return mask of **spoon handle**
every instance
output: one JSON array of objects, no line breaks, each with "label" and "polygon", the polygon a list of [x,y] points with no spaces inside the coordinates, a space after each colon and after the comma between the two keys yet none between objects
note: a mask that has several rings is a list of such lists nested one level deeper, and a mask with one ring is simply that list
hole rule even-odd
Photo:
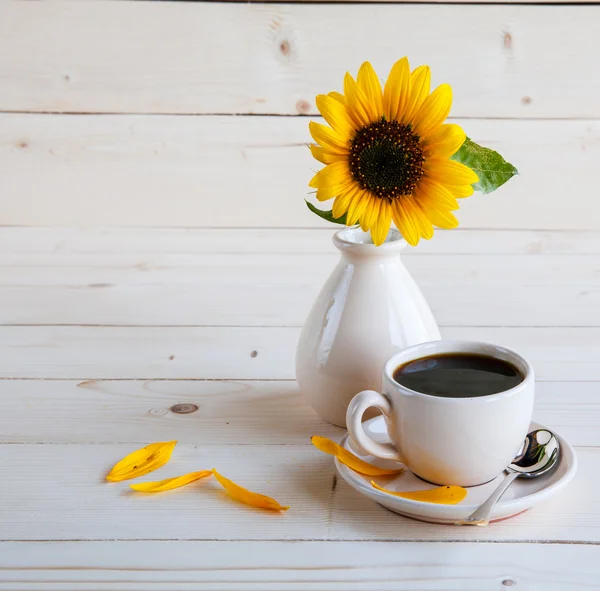
[{"label": "spoon handle", "polygon": [[519,475],[517,472],[508,473],[503,480],[490,496],[480,507],[464,520],[456,523],[456,525],[470,525],[487,526],[494,506],[511,484]]}]

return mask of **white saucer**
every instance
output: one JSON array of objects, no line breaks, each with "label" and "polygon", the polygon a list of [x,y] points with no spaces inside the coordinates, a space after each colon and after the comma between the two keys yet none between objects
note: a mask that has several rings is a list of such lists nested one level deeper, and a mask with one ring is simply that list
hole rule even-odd
[{"label": "white saucer", "polygon": [[[504,476],[500,475],[492,481],[476,487],[469,487],[467,497],[457,505],[445,505],[421,502],[393,496],[377,490],[370,484],[373,479],[381,486],[393,491],[409,491],[429,489],[435,486],[418,478],[408,470],[396,477],[370,477],[359,474],[339,462],[336,457],[335,465],[342,478],[357,491],[389,509],[404,516],[423,521],[446,524],[453,524],[467,517],[490,496]],[[492,520],[504,519],[518,514],[551,497],[564,488],[571,480],[576,472],[577,462],[574,450],[566,440],[554,432],[559,439],[561,454],[557,468],[551,474],[534,479],[517,479],[504,494],[493,510]],[[379,416],[364,423],[365,432],[377,442],[390,442],[383,417]],[[383,467],[398,466],[395,462],[380,460],[359,451],[347,434],[339,443],[365,461]],[[545,427],[532,421],[530,431]]]}]

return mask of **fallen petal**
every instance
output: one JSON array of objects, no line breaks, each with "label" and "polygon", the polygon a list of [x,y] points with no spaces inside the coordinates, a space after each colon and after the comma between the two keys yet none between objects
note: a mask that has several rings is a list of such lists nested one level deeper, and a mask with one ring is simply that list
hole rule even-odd
[{"label": "fallen petal", "polygon": [[166,491],[181,487],[198,480],[212,475],[212,470],[205,470],[203,471],[193,472],[180,476],[152,482],[146,482],[130,485],[131,489],[141,492],[153,493]]},{"label": "fallen petal", "polygon": [[467,490],[459,486],[442,486],[434,489],[405,492],[396,492],[388,490],[378,485],[373,481],[371,481],[372,486],[378,490],[394,496],[417,501],[430,503],[454,505],[462,501],[467,495]]},{"label": "fallen petal", "polygon": [[142,476],[159,468],[167,463],[170,458],[177,441],[153,443],[128,455],[117,463],[106,477],[106,480],[114,482],[130,479]]},{"label": "fallen petal", "polygon": [[312,436],[311,441],[316,448],[323,452],[337,457],[340,462],[359,473],[366,475],[373,476],[398,475],[405,471],[401,468],[395,469],[383,469],[368,463],[359,458],[335,442],[327,438],[318,436]]},{"label": "fallen petal", "polygon": [[289,506],[282,506],[274,498],[247,490],[221,475],[215,470],[212,471],[217,480],[225,489],[231,497],[243,503],[253,506],[266,509],[278,511],[285,511],[289,509]]}]

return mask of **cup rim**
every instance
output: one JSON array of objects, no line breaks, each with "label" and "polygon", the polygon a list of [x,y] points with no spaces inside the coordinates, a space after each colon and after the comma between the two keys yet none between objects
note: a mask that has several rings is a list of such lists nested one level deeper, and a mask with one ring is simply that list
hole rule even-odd
[{"label": "cup rim", "polygon": [[[523,356],[508,348],[481,341],[459,340],[439,340],[425,342],[408,347],[392,356],[385,364],[383,372],[385,379],[398,391],[407,395],[419,397],[442,404],[486,403],[516,395],[533,383],[535,379],[533,367]],[[524,375],[524,379],[517,385],[507,390],[493,394],[466,398],[456,398],[437,396],[413,390],[395,381],[393,377],[394,370],[401,364],[412,361],[435,354],[454,353],[469,353],[485,355],[508,362],[516,366]]]}]

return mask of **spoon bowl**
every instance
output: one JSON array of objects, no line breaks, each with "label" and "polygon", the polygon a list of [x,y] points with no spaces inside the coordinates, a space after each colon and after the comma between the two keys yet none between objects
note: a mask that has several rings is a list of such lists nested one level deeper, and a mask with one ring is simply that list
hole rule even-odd
[{"label": "spoon bowl", "polygon": [[505,470],[510,473],[517,473],[519,478],[535,478],[547,473],[556,467],[560,453],[560,445],[556,436],[550,431],[546,429],[538,429],[528,433],[520,450],[518,455]]},{"label": "spoon bowl", "polygon": [[494,506],[515,479],[520,478],[533,479],[549,473],[558,465],[560,453],[560,445],[557,436],[548,429],[537,429],[528,433],[518,454],[510,465],[506,469],[507,475],[488,499],[474,512],[464,520],[457,523],[457,525],[472,525],[485,526],[489,524],[489,520]]}]

